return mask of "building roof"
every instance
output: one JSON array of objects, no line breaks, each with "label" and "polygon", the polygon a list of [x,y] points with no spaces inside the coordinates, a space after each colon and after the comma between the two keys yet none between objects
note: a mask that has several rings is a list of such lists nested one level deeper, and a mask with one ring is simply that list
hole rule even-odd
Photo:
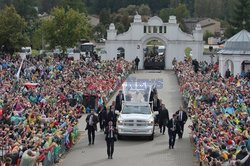
[{"label": "building roof", "polygon": [[246,55],[250,55],[250,33],[248,31],[244,30],[241,31],[226,41],[224,48],[217,53],[224,54],[229,54]]},{"label": "building roof", "polygon": [[89,20],[89,23],[93,26],[97,26],[99,24],[100,20],[98,16],[94,15],[90,15],[88,16]]}]

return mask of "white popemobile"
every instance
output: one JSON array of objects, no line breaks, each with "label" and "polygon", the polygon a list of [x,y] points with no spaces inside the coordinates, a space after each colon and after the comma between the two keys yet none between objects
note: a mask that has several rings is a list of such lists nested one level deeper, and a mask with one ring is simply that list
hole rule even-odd
[{"label": "white popemobile", "polygon": [[152,88],[152,84],[142,83],[141,84],[135,83],[127,82],[123,84],[123,88],[124,100],[122,104],[122,108],[121,112],[117,111],[115,112],[118,116],[117,124],[118,134],[118,139],[121,139],[123,135],[124,136],[147,136],[150,140],[154,140],[154,136],[155,116],[159,113],[157,112],[153,112],[153,110],[150,104],[150,96]]}]

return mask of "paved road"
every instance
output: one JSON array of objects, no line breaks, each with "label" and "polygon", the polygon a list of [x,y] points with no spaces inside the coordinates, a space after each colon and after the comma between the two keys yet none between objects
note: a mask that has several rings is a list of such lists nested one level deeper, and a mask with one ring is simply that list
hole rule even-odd
[{"label": "paved road", "polygon": [[[86,134],[84,132],[83,136],[77,145],[75,145],[71,151],[61,163],[60,165],[65,166],[195,166],[192,153],[192,149],[189,140],[189,131],[187,127],[189,122],[185,126],[184,138],[180,140],[177,140],[176,144],[175,149],[168,150],[168,135],[161,135],[157,127],[155,138],[152,142],[144,139],[129,138],[115,143],[115,150],[114,155],[112,160],[107,159],[106,148],[106,143],[104,139],[104,134],[100,132],[97,132],[96,140],[94,146],[88,146],[88,142]],[[158,90],[159,96],[163,101],[169,111],[171,118],[173,113],[177,110],[182,103],[181,97],[179,93],[179,88],[174,72],[170,71],[161,71],[163,72],[155,71],[139,71],[139,72],[130,76],[131,77],[150,79],[163,79],[163,89]],[[79,124],[82,131],[85,126],[84,124]]]}]

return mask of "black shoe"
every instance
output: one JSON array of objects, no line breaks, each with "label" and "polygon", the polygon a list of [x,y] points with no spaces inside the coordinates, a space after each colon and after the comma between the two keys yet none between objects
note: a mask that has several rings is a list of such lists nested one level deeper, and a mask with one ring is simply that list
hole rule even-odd
[{"label": "black shoe", "polygon": [[110,159],[110,156],[108,156],[108,159]]},{"label": "black shoe", "polygon": [[110,158],[111,159],[113,159],[111,155]]},{"label": "black shoe", "polygon": [[92,142],[92,145],[94,145],[94,142]]},{"label": "black shoe", "polygon": [[162,130],[160,130],[160,133],[162,133]]},{"label": "black shoe", "polygon": [[172,146],[172,149],[174,149],[174,146]]},{"label": "black shoe", "polygon": [[165,135],[165,133],[162,133],[162,135]]},{"label": "black shoe", "polygon": [[171,149],[171,146],[169,146],[169,149]]}]

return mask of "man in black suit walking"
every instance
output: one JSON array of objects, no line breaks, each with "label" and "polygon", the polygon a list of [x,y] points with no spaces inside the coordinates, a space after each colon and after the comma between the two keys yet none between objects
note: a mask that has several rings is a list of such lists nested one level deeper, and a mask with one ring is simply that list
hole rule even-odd
[{"label": "man in black suit walking", "polygon": [[169,121],[167,126],[168,126],[169,142],[169,149],[174,149],[175,142],[176,138],[176,135],[180,129],[179,123],[178,123],[177,119],[177,115],[175,114],[173,114],[173,118]]},{"label": "man in black suit walking", "polygon": [[136,68],[137,71],[138,69],[138,68],[140,60],[138,57],[138,55],[135,60]]},{"label": "man in black suit walking", "polygon": [[169,120],[169,115],[168,111],[165,106],[164,104],[163,103],[161,107],[162,107],[159,112],[159,120],[160,134],[161,132],[164,136],[165,132],[166,126]]},{"label": "man in black suit walking", "polygon": [[107,146],[107,149],[108,159],[112,159],[114,150],[114,142],[117,140],[115,135],[116,133],[116,129],[113,125],[113,123],[114,122],[110,121],[109,120],[108,125],[105,130],[106,137],[105,138]]},{"label": "man in black suit walking", "polygon": [[[180,109],[176,112],[177,118],[178,121],[180,126],[180,130],[178,132],[179,139],[181,139],[183,135],[184,131],[184,126],[186,122],[188,117],[187,118],[187,114],[181,106]],[[180,132],[181,131],[183,132]]]},{"label": "man in black suit walking", "polygon": [[124,99],[124,95],[122,94],[122,90],[120,90],[118,95],[116,97],[115,108],[117,111],[118,109],[120,113],[121,110],[122,104],[122,102]]},{"label": "man in black suit walking", "polygon": [[87,116],[86,121],[87,125],[85,130],[88,130],[88,135],[89,145],[93,144],[91,145],[93,145],[95,140],[95,132],[97,129],[98,118],[96,114],[95,116],[94,109],[91,109],[91,113]]},{"label": "man in black suit walking", "polygon": [[153,98],[153,111],[158,111],[160,107],[160,99],[159,101],[158,96],[156,93]]},{"label": "man in black suit walking", "polygon": [[117,120],[115,112],[115,107],[113,106],[111,106],[109,111],[107,115],[107,122],[112,121],[114,126],[116,126],[116,120]]},{"label": "man in black suit walking", "polygon": [[114,126],[116,125],[116,122],[117,118],[116,120],[115,108],[112,104],[109,108],[110,109],[105,110],[102,115],[103,116],[102,119],[104,120],[104,124],[105,128],[108,126],[108,122],[111,121],[112,121]]}]

